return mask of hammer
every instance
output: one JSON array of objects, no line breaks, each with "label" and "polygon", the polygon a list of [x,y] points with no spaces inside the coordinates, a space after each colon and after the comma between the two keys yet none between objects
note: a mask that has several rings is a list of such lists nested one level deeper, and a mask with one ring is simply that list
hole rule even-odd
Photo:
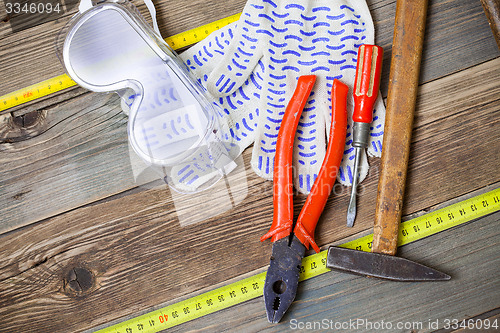
[{"label": "hammer", "polygon": [[419,73],[423,44],[427,6],[427,0],[396,0],[396,15],[393,42],[383,146],[381,161],[381,169],[378,188],[374,227],[374,235],[371,253],[335,247],[329,247],[327,258],[327,267],[352,273],[398,281],[426,281],[449,280],[450,276],[421,264],[396,256],[399,227],[402,212],[403,200],[409,156],[411,136],[418,85]]}]

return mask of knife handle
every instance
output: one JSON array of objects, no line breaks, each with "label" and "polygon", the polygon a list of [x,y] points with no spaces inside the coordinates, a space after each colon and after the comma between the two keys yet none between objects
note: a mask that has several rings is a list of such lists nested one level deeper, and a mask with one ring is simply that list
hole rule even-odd
[{"label": "knife handle", "polygon": [[394,255],[397,249],[398,234],[401,217],[412,130],[415,105],[417,95],[420,66],[423,44],[427,6],[427,0],[396,0],[396,15],[393,40],[388,93],[380,174],[378,188],[374,227],[374,236],[372,248],[372,252]]}]

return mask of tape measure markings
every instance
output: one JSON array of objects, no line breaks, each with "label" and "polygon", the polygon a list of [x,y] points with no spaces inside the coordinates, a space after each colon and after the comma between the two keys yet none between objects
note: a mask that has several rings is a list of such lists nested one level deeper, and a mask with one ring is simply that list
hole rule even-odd
[{"label": "tape measure markings", "polygon": [[500,209],[500,189],[497,189],[480,196],[477,196],[421,216],[401,224],[399,232],[398,247],[442,231],[446,230],[455,226],[472,220],[478,217],[484,216]]},{"label": "tape measure markings", "polygon": [[155,333],[160,331],[226,308],[230,307],[248,300],[256,298],[262,295],[266,272],[261,273],[225,286],[163,308],[135,318],[131,321],[127,321],[105,329],[98,332],[116,332],[125,333],[139,331],[145,333]]},{"label": "tape measure markings", "polygon": [[199,27],[169,37],[164,40],[169,44],[169,46],[176,50],[196,43],[202,40],[215,31],[220,29],[225,26],[238,20],[242,13],[239,13],[234,15],[221,19]]},{"label": "tape measure markings", "polygon": [[[18,90],[2,96],[0,96],[0,112],[19,105],[32,101],[77,85],[67,74],[63,74]],[[239,13],[213,22],[166,38],[165,42],[175,50],[194,44],[202,40],[213,32],[225,26],[238,20],[241,14]]]},{"label": "tape measure markings", "polygon": [[40,98],[76,85],[76,84],[68,75],[64,74],[59,76],[49,79],[21,89],[0,97],[0,111],[2,111],[21,104]]},{"label": "tape measure markings", "polygon": [[[106,333],[131,333],[135,332],[154,333],[227,308],[240,303],[262,296],[266,271],[185,300],[103,329],[97,332]],[[488,192],[437,210],[401,223],[398,246],[405,245],[437,233],[500,210],[500,188]],[[302,262],[300,280],[303,281],[330,271],[326,266],[327,250],[305,257]],[[373,234],[369,234],[338,246],[370,252]]]}]

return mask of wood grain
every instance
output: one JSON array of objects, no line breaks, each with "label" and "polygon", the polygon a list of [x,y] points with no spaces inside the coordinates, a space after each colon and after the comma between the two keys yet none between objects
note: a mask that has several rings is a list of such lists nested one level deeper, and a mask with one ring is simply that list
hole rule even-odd
[{"label": "wood grain", "polygon": [[[500,54],[492,37],[483,11],[476,1],[457,1],[437,0],[430,3],[428,25],[424,55],[424,65],[422,69],[422,82],[426,82],[491,59]],[[58,20],[45,23],[41,25],[12,34],[8,23],[0,21],[0,78],[9,78],[0,80],[0,96],[64,73],[63,67],[56,57],[54,42],[57,35],[74,11]],[[242,11],[245,0],[234,0],[222,2],[204,2],[200,0],[193,0],[187,5],[172,1],[155,1],[160,29],[164,36],[170,36],[236,13]],[[383,47],[385,51],[384,63],[388,64],[390,59],[390,48],[394,23],[395,0],[368,0],[375,26],[377,44]],[[386,65],[383,70],[381,90],[386,97],[389,68]],[[132,1],[146,18],[148,17],[146,8],[140,0]],[[27,105],[13,108],[18,111]],[[449,17],[456,18],[451,25]]]},{"label": "wood grain", "polygon": [[1,179],[0,203],[2,220],[0,229],[4,232],[11,229],[52,216],[85,203],[95,201],[107,196],[97,193],[101,190],[108,194],[115,194],[127,188],[135,187],[133,174],[131,170],[126,131],[126,118],[117,104],[117,95],[94,95],[88,94],[83,98],[59,104],[55,113],[53,109],[44,110],[43,123],[38,126],[44,129],[36,137],[22,141],[15,140],[17,128],[12,129],[7,123],[0,132],[0,158],[3,168]]},{"label": "wood grain", "polygon": [[403,203],[413,124],[418,88],[428,2],[427,0],[398,0],[397,5],[390,68],[388,95],[386,105],[386,116],[384,130],[384,140],[381,159],[374,224],[374,232],[372,252],[391,255],[395,255],[397,248],[399,226],[403,207]]},{"label": "wood grain", "polygon": [[[270,185],[249,172],[246,176],[247,186],[235,189],[235,193],[246,192],[245,200],[227,211],[198,223],[180,226],[170,194],[163,188],[152,188],[116,196],[59,215],[1,236],[0,251],[0,329],[21,330],[27,315],[32,318],[31,327],[34,332],[43,329],[53,332],[77,331],[93,327],[167,301],[268,265],[269,243],[259,243],[258,239],[268,230],[272,219],[272,194]],[[443,106],[439,111],[449,116],[428,122],[424,116],[421,120],[421,128],[415,131],[410,162],[409,183],[404,214],[415,212],[498,181],[498,160],[500,141],[499,120],[499,94],[484,83],[497,77],[498,60],[458,73],[451,82],[455,82],[462,76],[470,78],[468,87],[470,96],[480,96],[482,103],[471,106],[469,101]],[[321,246],[372,227],[376,171],[375,163],[360,199],[360,222],[350,231],[344,225],[348,194],[345,190],[331,197],[316,231],[316,240]],[[69,288],[68,276],[75,267],[91,271],[95,283],[85,292],[76,292]],[[437,81],[429,83],[428,90],[441,99],[450,88]],[[185,208],[187,213],[205,214],[201,207],[193,202]],[[303,202],[303,196],[296,199],[296,215]],[[475,76],[476,69],[491,76]],[[482,165],[481,173],[471,167],[471,165]],[[206,201],[204,207],[210,207],[212,202]],[[428,100],[428,95],[424,94],[420,98]],[[248,164],[248,153],[244,156]]]},{"label": "wood grain", "polygon": [[[498,268],[500,261],[498,246],[500,212],[493,215],[402,247],[399,251],[402,256],[440,269],[452,274],[452,280],[445,282],[415,283],[396,283],[333,272],[324,274],[300,283],[296,299],[280,324],[269,324],[266,319],[263,298],[258,298],[170,329],[169,332],[220,332],[224,331],[241,332],[287,332],[299,325],[317,325],[315,330],[297,330],[297,331],[390,332],[450,332],[451,330],[436,331],[445,327],[445,320],[455,319],[460,320],[473,318],[483,313],[500,307],[500,296]],[[381,325],[382,321],[393,325],[391,329],[374,330],[373,325]],[[408,327],[400,329],[395,328],[398,322],[408,323]],[[335,329],[335,325],[344,324],[344,329]],[[348,326],[356,324],[358,319],[364,321],[358,326]],[[480,330],[465,330],[465,332],[480,332]],[[329,326],[332,321],[333,329]]]},{"label": "wood grain", "polygon": [[[2,126],[2,138],[22,140],[0,143],[0,225],[4,228],[0,238],[0,331],[23,332],[74,332],[89,329],[210,287],[267,265],[271,244],[257,241],[269,228],[272,220],[272,185],[258,178],[249,168],[250,151],[245,152],[239,164],[245,166],[204,196],[181,196],[154,182],[147,170],[140,175],[129,159],[124,116],[120,113],[117,96],[86,93],[78,88],[42,102],[16,108],[14,116],[35,110],[46,115],[43,129],[21,133]],[[430,3],[421,77],[415,122],[403,214],[419,213],[448,200],[490,185],[498,187],[500,152],[500,56],[479,1],[434,0]],[[327,274],[303,285],[293,314],[306,320],[364,317],[374,320],[422,320],[451,317],[468,318],[498,308],[498,228],[498,214],[403,248],[401,255],[448,272],[454,277],[451,285],[396,285],[345,276]],[[53,40],[68,17],[13,34],[7,22],[0,22],[0,95],[62,73],[62,68],[55,58]],[[323,245],[372,229],[379,162],[372,159],[370,174],[360,187],[358,221],[353,229],[344,228],[349,189],[336,185],[316,230],[316,242]],[[242,10],[245,0],[207,3],[197,0],[186,3],[163,0],[154,2],[158,8],[160,28],[164,35],[172,35]],[[268,327],[260,300],[256,300],[179,327],[173,330],[231,331],[288,330],[289,326]],[[370,0],[369,4],[376,28],[376,40],[385,50],[385,64],[389,63],[396,0]],[[385,309],[376,302],[380,297],[398,308]],[[389,68],[385,66],[382,90],[386,96]],[[304,196],[295,196],[296,216],[304,201]],[[147,13],[141,0],[133,0],[142,12]]]}]

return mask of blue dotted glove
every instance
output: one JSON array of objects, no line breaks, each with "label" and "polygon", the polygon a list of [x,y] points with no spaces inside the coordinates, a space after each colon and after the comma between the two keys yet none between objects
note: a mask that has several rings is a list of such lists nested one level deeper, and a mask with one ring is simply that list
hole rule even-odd
[{"label": "blue dotted glove", "polygon": [[[207,96],[212,98],[212,102],[222,111],[220,115],[222,123],[228,127],[227,131],[234,143],[238,145],[241,152],[254,142],[256,130],[258,126],[259,113],[258,104],[261,97],[261,92],[264,74],[264,68],[262,62],[259,62],[253,70],[240,85],[239,87],[230,94],[223,96]],[[213,72],[215,67],[223,60],[232,39],[236,24],[233,23],[213,33],[205,39],[181,54],[180,57],[186,64],[190,72],[198,83],[206,90],[209,75]]]}]

